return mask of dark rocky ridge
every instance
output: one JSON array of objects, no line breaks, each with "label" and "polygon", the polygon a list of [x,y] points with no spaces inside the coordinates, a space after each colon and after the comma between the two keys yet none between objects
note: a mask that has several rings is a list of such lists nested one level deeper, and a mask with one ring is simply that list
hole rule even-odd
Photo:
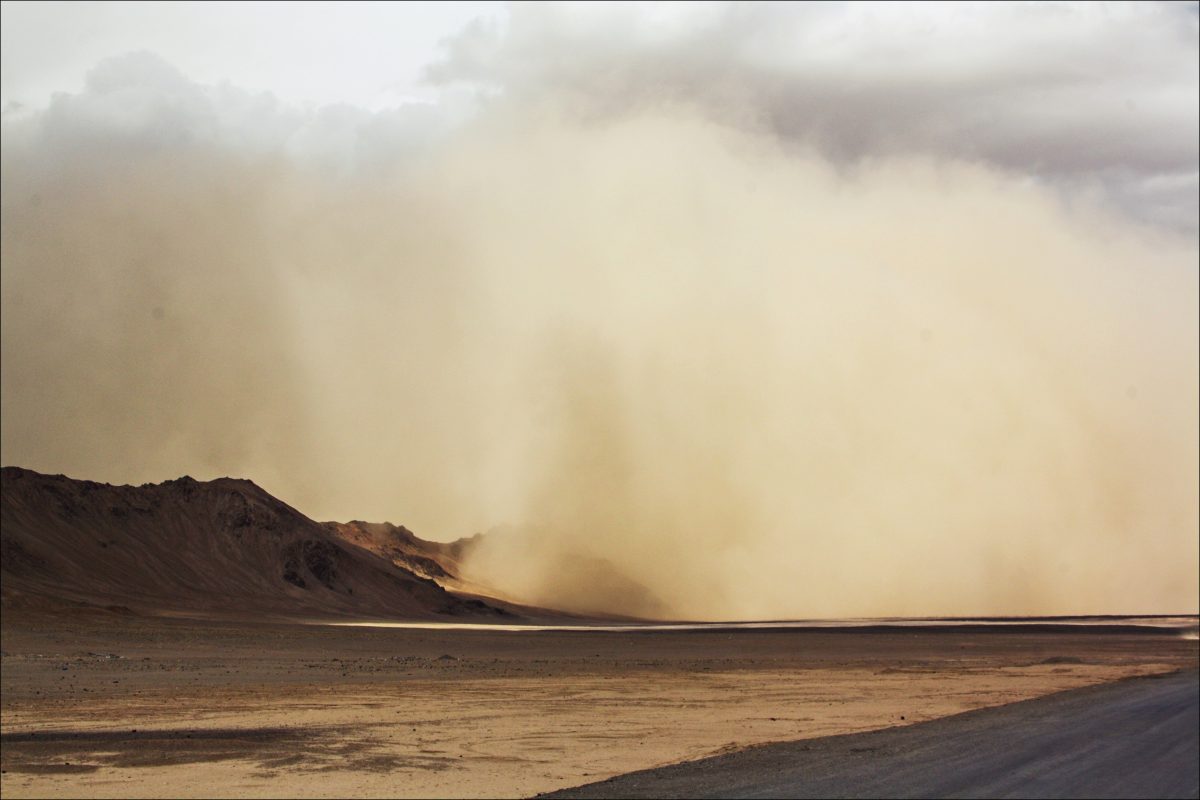
[{"label": "dark rocky ridge", "polygon": [[449,592],[432,579],[455,563],[451,546],[424,542],[409,534],[388,558],[339,534],[338,525],[315,522],[247,480],[225,478],[204,482],[185,477],[158,484],[116,486],[9,467],[0,470],[0,572],[5,606],[71,605],[127,608],[146,613],[274,614],[300,617],[351,616],[418,619],[512,616],[508,609]]}]

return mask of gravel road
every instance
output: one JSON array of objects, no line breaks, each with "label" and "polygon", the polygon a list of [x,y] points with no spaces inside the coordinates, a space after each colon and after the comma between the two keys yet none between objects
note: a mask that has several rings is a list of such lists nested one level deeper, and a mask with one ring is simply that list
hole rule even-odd
[{"label": "gravel road", "polygon": [[765,745],[726,755],[629,774],[544,796],[588,798],[691,797],[751,798],[886,797],[1116,797],[1196,798],[1200,792],[1200,677],[1194,669],[1165,676],[1121,681],[908,726],[864,733]]}]

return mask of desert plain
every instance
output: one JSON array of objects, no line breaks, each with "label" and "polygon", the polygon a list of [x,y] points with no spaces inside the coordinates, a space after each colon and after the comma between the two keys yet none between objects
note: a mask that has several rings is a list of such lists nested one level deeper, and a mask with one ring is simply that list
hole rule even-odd
[{"label": "desert plain", "polygon": [[1177,627],[1134,624],[1041,625],[945,624],[910,627],[782,628],[706,628],[690,630],[507,630],[489,626],[369,627],[307,622],[159,617],[90,610],[69,614],[9,609],[2,624],[2,790],[5,797],[334,797],[525,797],[758,744],[899,726],[1103,682],[1197,668],[1198,641]]},{"label": "desert plain", "polygon": [[889,619],[758,623],[654,624],[552,611],[469,590],[461,565],[480,538],[439,545],[390,524],[316,522],[248,481],[182,479],[137,487],[108,485],[6,467],[0,489],[3,588],[0,621],[0,792],[9,797],[526,797],[761,744],[891,728],[1124,678],[1196,670],[1200,654],[1196,616],[945,620]]}]

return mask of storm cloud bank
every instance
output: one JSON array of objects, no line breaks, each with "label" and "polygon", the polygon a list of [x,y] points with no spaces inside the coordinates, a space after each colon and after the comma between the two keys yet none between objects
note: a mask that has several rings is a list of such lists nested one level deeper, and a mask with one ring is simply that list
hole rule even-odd
[{"label": "storm cloud bank", "polygon": [[746,3],[697,4],[683,11],[670,5],[514,5],[507,26],[475,24],[447,42],[447,57],[428,71],[439,85],[476,87],[527,103],[555,102],[596,118],[675,101],[692,104],[728,125],[769,131],[776,138],[816,147],[824,157],[844,163],[867,157],[922,154],[977,162],[1032,178],[1067,195],[1090,195],[1133,217],[1196,234],[1200,143],[1200,53],[1195,3],[1005,3],[948,5],[936,3]]},{"label": "storm cloud bank", "polygon": [[[1044,170],[1004,163],[1019,135],[971,136],[952,105],[921,106],[900,92],[892,125],[837,122],[861,137],[824,136],[787,128],[787,120],[869,118],[870,96],[858,111],[785,82],[768,103],[733,80],[728,95],[751,99],[754,115],[698,89],[635,93],[585,51],[571,80],[505,72],[521,62],[480,30],[464,34],[432,76],[450,83],[500,75],[491,91],[468,102],[371,114],[344,107],[302,113],[234,87],[202,87],[145,53],[99,65],[84,91],[4,122],[2,206],[2,461],[99,480],[141,482],[180,474],[249,476],[313,517],[401,520],[423,535],[444,539],[511,522],[517,530],[491,537],[468,567],[475,577],[514,595],[553,605],[697,618],[931,614],[1195,612],[1198,589],[1200,334],[1196,240],[1185,211],[1131,215],[1098,186],[1113,172],[1060,162]],[[1164,104],[1187,123],[1125,147],[1114,161],[1139,179],[1195,173],[1195,110]],[[672,55],[681,75],[704,59]],[[929,115],[944,107],[948,127],[934,131]]]}]

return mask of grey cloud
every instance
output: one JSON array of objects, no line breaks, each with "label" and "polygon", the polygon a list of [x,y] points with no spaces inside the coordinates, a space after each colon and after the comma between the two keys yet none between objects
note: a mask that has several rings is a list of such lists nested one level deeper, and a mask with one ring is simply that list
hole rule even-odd
[{"label": "grey cloud", "polygon": [[844,160],[913,153],[981,161],[1032,176],[1068,190],[1096,183],[1114,206],[1168,227],[1195,232],[1200,130],[1196,9],[1181,5],[989,4],[896,10],[885,5],[736,3],[683,12],[667,23],[652,17],[656,10],[625,6],[582,14],[569,7],[516,6],[506,31],[480,22],[446,43],[446,59],[430,68],[428,79],[443,86],[466,82],[487,87],[518,104],[564,97],[582,114],[617,114],[666,103],[698,105],[726,123],[770,129],[786,140],[818,145],[826,154]]},{"label": "grey cloud", "polygon": [[26,112],[5,120],[5,136],[9,141],[28,140],[65,158],[121,157],[122,152],[138,158],[151,151],[176,152],[189,149],[247,156],[286,156],[309,166],[347,173],[399,160],[429,148],[435,140],[467,116],[462,103],[450,101],[442,105],[415,104],[375,113],[344,104],[301,110],[281,102],[268,92],[249,92],[227,83],[214,86],[196,83],[158,55],[146,51],[108,58],[92,68],[80,93],[56,93],[45,110]]}]

